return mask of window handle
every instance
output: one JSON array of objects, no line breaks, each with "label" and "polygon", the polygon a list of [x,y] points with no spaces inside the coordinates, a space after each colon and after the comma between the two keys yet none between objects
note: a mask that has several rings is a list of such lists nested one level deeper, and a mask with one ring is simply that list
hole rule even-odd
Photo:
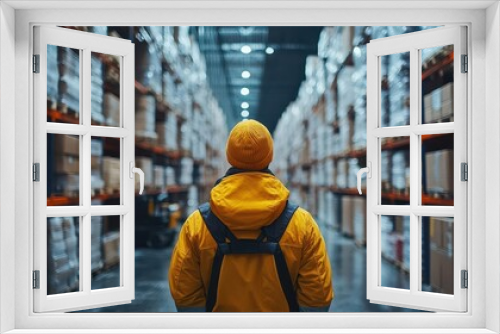
[{"label": "window handle", "polygon": [[367,164],[368,166],[364,168],[361,168],[357,173],[357,188],[360,195],[362,194],[361,187],[361,181],[362,175],[366,173],[367,174],[367,178],[371,178],[371,162],[368,162]]},{"label": "window handle", "polygon": [[135,174],[139,174],[140,188],[139,192],[140,196],[143,192],[144,188],[144,173],[141,169],[134,166],[135,165],[133,161],[132,160],[129,164],[130,169],[129,173],[129,177],[134,180]]}]

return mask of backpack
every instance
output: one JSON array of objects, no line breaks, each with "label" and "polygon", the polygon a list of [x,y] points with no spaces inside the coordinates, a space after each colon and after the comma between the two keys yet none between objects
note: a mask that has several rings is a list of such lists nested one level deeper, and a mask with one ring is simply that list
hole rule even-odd
[{"label": "backpack", "polygon": [[217,248],[213,263],[212,268],[206,301],[206,312],[212,312],[216,302],[217,296],[220,273],[223,260],[226,255],[239,254],[273,254],[282,290],[286,298],[290,312],[298,312],[299,308],[296,295],[284,255],[280,246],[279,242],[298,206],[292,204],[287,201],[285,208],[277,219],[271,224],[262,228],[261,233],[257,239],[238,239],[210,209],[209,203],[205,203],[198,208],[208,229],[217,244]]}]

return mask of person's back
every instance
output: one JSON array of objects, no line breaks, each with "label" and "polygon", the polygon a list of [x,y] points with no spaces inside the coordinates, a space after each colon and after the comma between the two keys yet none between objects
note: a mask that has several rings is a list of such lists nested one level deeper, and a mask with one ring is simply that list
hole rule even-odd
[{"label": "person's back", "polygon": [[[272,160],[272,140],[266,128],[258,122],[248,121],[238,124],[232,131],[227,143],[227,154],[229,163],[242,171],[234,174],[234,169],[213,188],[209,204],[211,212],[230,230],[238,240],[251,239],[255,240],[261,235],[263,228],[274,223],[287,206],[289,192],[277,178],[265,169]],[[286,261],[286,265],[292,282],[296,300],[301,311],[327,311],[333,298],[331,270],[324,242],[317,225],[309,213],[299,207],[293,214],[279,240],[279,245]],[[231,254],[224,256],[220,270],[217,292],[212,311],[227,312],[286,312],[290,310],[278,271],[276,260],[272,254]],[[179,311],[205,311],[214,260],[218,245],[200,211],[196,211],[188,218],[181,231],[172,259],[169,274],[170,289]]]}]

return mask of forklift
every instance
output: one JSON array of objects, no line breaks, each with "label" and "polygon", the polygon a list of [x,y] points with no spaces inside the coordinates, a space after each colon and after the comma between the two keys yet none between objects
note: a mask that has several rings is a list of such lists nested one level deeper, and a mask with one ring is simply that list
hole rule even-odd
[{"label": "forklift", "polygon": [[136,217],[135,222],[135,235],[136,247],[161,248],[171,247],[174,242],[179,230],[179,221],[181,217],[181,208],[179,204],[170,202],[168,194],[164,192],[156,194],[150,194],[137,197],[135,201],[136,205],[135,212]]}]

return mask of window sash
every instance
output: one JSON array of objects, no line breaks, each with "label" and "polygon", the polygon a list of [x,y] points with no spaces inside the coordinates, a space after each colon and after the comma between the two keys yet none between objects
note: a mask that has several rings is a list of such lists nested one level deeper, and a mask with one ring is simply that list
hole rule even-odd
[{"label": "window sash", "polygon": [[[34,240],[35,244],[34,261],[34,270],[40,270],[40,288],[34,290],[34,312],[67,311],[90,308],[112,303],[129,302],[134,296],[134,180],[129,177],[129,162],[134,161],[134,48],[130,41],[60,28],[46,27],[35,27],[34,52],[40,55],[40,73],[33,75],[34,87],[34,161],[40,163],[40,182],[34,183]],[[47,45],[55,45],[80,50],[80,103],[79,124],[54,123],[46,121],[47,65]],[[47,217],[80,217],[80,239],[79,243],[80,263],[79,277],[80,291],[47,296]],[[47,207],[47,180],[45,166],[47,166],[47,145],[46,141],[48,133],[78,135],[80,143],[79,156],[79,200],[80,206]],[[91,126],[91,51],[120,56],[120,97],[121,123],[120,127]],[[120,287],[95,290],[91,290],[91,216],[108,216],[117,215],[121,216],[120,231]],[[91,205],[91,136],[120,138],[120,205],[103,206]]]},{"label": "window sash", "polygon": [[[370,41],[367,47],[367,160],[372,165],[372,178],[367,180],[367,297],[372,302],[428,310],[442,310],[463,312],[467,310],[467,289],[461,289],[460,270],[467,269],[467,251],[466,247],[467,227],[467,184],[460,181],[460,162],[467,162],[466,114],[467,76],[460,73],[460,54],[466,54],[465,27],[451,26]],[[419,239],[421,228],[420,216],[439,216],[454,217],[454,295],[450,296],[434,293],[419,291],[421,283],[421,243]],[[420,124],[421,114],[421,78],[420,49],[454,44],[454,123]],[[454,207],[427,206],[420,205],[421,197],[421,149],[420,134],[454,133]],[[410,217],[410,290],[380,287],[381,267],[381,256],[380,217],[382,215],[402,215]],[[380,89],[381,69],[380,56],[410,51],[410,125],[398,127],[381,127],[381,93]],[[381,205],[381,173],[380,169],[381,155],[381,137],[410,136],[410,204],[401,206],[393,205]]]}]

